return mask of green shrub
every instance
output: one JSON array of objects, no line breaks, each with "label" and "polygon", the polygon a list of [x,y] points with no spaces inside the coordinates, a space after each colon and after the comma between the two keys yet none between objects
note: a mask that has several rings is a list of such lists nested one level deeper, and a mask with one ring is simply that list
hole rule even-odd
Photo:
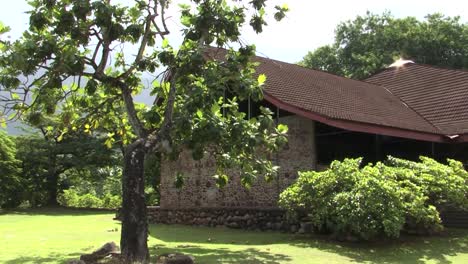
[{"label": "green shrub", "polygon": [[159,191],[158,190],[153,188],[154,187],[147,187],[146,186],[145,191],[146,204],[150,206],[157,205],[159,205],[160,197]]},{"label": "green shrub", "polygon": [[57,199],[59,204],[63,206],[72,207],[78,207],[79,201],[79,197],[78,193],[74,190],[72,189],[68,189],[70,190],[64,190],[63,193],[58,195]]},{"label": "green shrub", "polygon": [[114,195],[107,193],[102,197],[98,197],[90,193],[80,195],[75,189],[70,189],[65,191],[59,196],[58,200],[60,204],[67,207],[86,208],[99,208],[116,209],[121,206],[121,197],[118,195]]},{"label": "green shrub", "polygon": [[448,205],[460,208],[467,208],[467,190],[468,175],[461,163],[449,159],[449,165],[443,165],[429,158],[421,157],[421,163],[413,162],[389,157],[387,164],[379,163],[360,167],[362,159],[346,159],[342,162],[334,161],[328,170],[321,172],[301,172],[297,181],[283,192],[280,196],[280,205],[292,213],[299,211],[305,211],[316,229],[329,232],[339,237],[353,236],[366,240],[383,235],[389,237],[398,237],[403,230],[431,233],[441,231],[442,227],[438,209]]},{"label": "green shrub", "polygon": [[102,199],[102,206],[103,208],[116,209],[121,207],[121,202],[122,204],[121,197],[122,196],[116,195],[111,195],[110,193],[106,193]]},{"label": "green shrub", "polygon": [[448,206],[455,207],[462,209],[468,209],[468,187],[467,183],[468,179],[468,173],[464,168],[462,163],[454,160],[448,159],[448,165],[442,164],[430,158],[425,157],[421,157],[421,162],[414,162],[392,157],[388,157],[388,161],[389,167],[396,168],[400,168],[407,173],[398,174],[398,181],[408,181],[420,187],[422,192],[427,198],[429,203],[440,209],[444,209]]},{"label": "green shrub", "polygon": [[93,195],[88,193],[80,197],[79,198],[77,207],[86,208],[102,208],[102,200],[97,197]]}]

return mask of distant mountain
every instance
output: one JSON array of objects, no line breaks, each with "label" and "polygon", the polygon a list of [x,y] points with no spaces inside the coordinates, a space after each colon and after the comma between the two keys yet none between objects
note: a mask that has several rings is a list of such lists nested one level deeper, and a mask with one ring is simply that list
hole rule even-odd
[{"label": "distant mountain", "polygon": [[22,135],[26,134],[31,133],[34,131],[33,128],[30,127],[18,121],[10,123],[8,123],[6,128],[0,128],[0,130],[6,131],[9,135]]}]

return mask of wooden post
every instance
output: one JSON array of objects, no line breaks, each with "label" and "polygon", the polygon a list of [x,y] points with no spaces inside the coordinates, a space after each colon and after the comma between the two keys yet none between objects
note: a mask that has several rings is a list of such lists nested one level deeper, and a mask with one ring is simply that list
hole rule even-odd
[{"label": "wooden post", "polygon": [[375,135],[375,157],[376,161],[381,161],[382,159],[382,149],[381,136],[379,135]]},{"label": "wooden post", "polygon": [[280,110],[277,106],[276,108],[276,115],[275,119],[277,126],[279,123],[279,114],[280,116],[279,111]]},{"label": "wooden post", "polygon": [[317,155],[316,136],[316,125],[315,121],[311,120],[311,149],[311,156],[312,168],[313,170],[317,170],[317,159],[318,159]]}]

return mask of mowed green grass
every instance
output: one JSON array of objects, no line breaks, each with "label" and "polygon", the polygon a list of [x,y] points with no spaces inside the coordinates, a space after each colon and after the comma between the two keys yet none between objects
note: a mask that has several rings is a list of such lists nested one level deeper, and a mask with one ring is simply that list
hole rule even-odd
[{"label": "mowed green grass", "polygon": [[[284,263],[306,264],[315,263],[468,263],[468,230],[449,230],[444,236],[430,237],[407,237],[399,241],[359,244],[334,242],[319,237],[303,236],[270,232],[251,232],[230,229],[161,225],[150,225],[149,245],[153,255],[170,252],[180,252],[193,255],[199,264],[222,263],[265,263],[269,264]],[[108,241],[119,241],[120,223],[112,220],[114,213],[104,212],[58,209],[44,209],[4,213],[0,215],[0,263],[65,263],[72,258],[78,258],[80,254],[90,252]]]}]

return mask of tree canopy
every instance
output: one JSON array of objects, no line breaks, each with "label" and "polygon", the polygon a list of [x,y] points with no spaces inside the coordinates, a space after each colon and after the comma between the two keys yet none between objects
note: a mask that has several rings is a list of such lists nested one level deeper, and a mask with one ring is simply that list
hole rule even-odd
[{"label": "tree canopy", "polygon": [[[22,193],[22,200],[28,201],[31,206],[58,205],[57,198],[61,192],[69,187],[71,182],[76,180],[71,178],[81,175],[80,182],[90,182],[103,180],[101,174],[96,173],[99,169],[112,166],[121,166],[121,153],[112,149],[108,149],[104,144],[104,140],[96,137],[81,133],[80,134],[72,133],[64,135],[62,140],[58,141],[51,136],[48,132],[44,130],[44,135],[25,135],[16,137],[17,151],[16,157],[21,161],[21,174],[22,188],[17,192]],[[90,175],[84,178],[82,175]]]},{"label": "tree canopy", "polygon": [[[241,169],[243,183],[248,187],[258,174],[271,179],[277,169],[268,159],[268,153],[276,150],[285,140],[286,126],[276,126],[268,109],[263,109],[261,115],[250,119],[238,111],[238,102],[250,98],[254,101],[262,99],[262,86],[266,79],[264,75],[255,76],[255,65],[250,59],[255,53],[255,47],[243,44],[240,38],[242,27],[249,26],[259,34],[266,24],[267,10],[273,10],[275,20],[282,20],[288,6],[277,6],[273,9],[267,9],[267,0],[237,1],[213,0],[193,0],[180,6],[183,40],[179,47],[173,47],[166,37],[170,32],[166,22],[166,13],[171,1],[165,0],[135,0],[133,6],[123,6],[107,0],[31,0],[30,27],[18,41],[1,40],[0,82],[4,104],[3,119],[23,118],[25,113],[39,120],[45,115],[56,113],[60,120],[60,135],[79,130],[89,134],[98,129],[106,131],[108,145],[121,141],[124,147],[124,157],[121,249],[126,262],[148,262],[146,207],[144,197],[144,161],[147,153],[160,152],[167,158],[176,158],[180,150],[191,149],[194,160],[209,155],[217,161],[217,182],[222,187],[227,181],[226,169],[236,167]],[[146,88],[156,98],[151,106],[136,103],[133,97]],[[143,73],[157,75],[150,87],[144,86],[141,77]],[[206,48],[210,45],[227,48],[226,53],[208,54]],[[161,73],[160,68],[167,69]]]},{"label": "tree canopy", "polygon": [[0,130],[0,197],[0,208],[7,207],[13,207],[17,206],[17,196],[16,191],[21,188],[21,184],[20,175],[21,171],[20,166],[20,161],[16,159],[16,146],[14,140],[5,133],[4,131]]},{"label": "tree canopy", "polygon": [[356,79],[362,79],[389,65],[399,58],[410,60],[420,63],[459,69],[468,67],[468,24],[460,22],[460,17],[448,17],[437,13],[426,16],[425,20],[420,21],[413,17],[395,18],[389,13],[384,13],[380,15],[373,14],[368,12],[365,16],[358,16],[356,19],[340,23],[335,30],[335,40],[333,44],[320,47],[314,51],[307,54],[300,63],[301,65]]}]

